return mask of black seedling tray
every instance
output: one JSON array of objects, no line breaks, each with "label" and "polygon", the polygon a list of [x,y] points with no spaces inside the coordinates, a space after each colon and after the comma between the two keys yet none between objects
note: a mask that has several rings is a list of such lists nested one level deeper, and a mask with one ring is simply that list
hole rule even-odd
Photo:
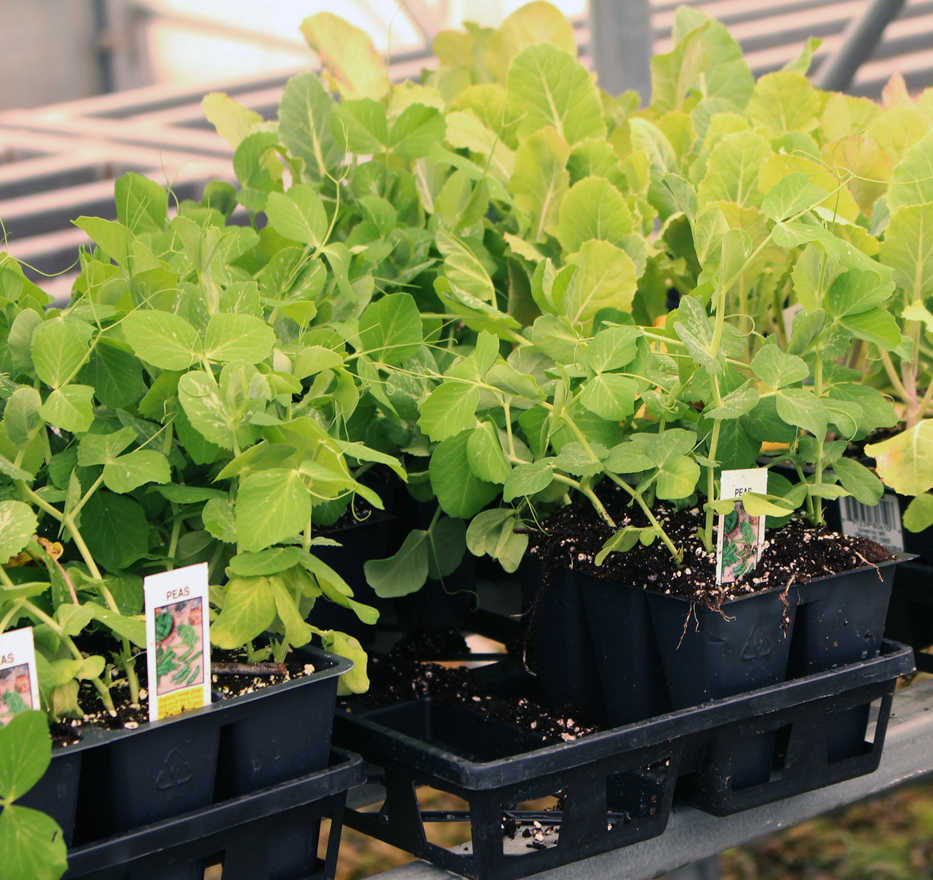
[{"label": "black seedling tray", "polygon": [[353,665],[344,658],[309,647],[307,657],[316,667],[315,673],[263,688],[169,718],[122,730],[84,729],[78,744],[54,750],[50,766],[43,778],[19,802],[48,813],[61,825],[67,844],[79,846],[228,800],[320,770],[327,766],[338,677]]},{"label": "black seedling tray", "polygon": [[[360,756],[335,749],[328,767],[280,784],[70,850],[68,854],[69,868],[65,877],[101,880],[171,880],[203,877],[206,865],[222,863],[224,880],[261,880],[265,878],[300,878],[304,880],[330,880],[334,877],[346,792],[364,780],[364,768]],[[324,860],[316,857],[322,818],[332,819]]]},{"label": "black seedling tray", "polygon": [[[878,766],[896,679],[914,670],[911,648],[886,641],[878,657],[662,715],[556,745],[532,747],[527,733],[504,723],[481,719],[466,706],[439,705],[428,699],[382,708],[336,714],[334,739],[382,769],[372,780],[384,783],[387,798],[378,812],[347,811],[346,824],[455,872],[484,880],[511,880],[661,834],[666,826],[678,779],[693,803],[714,814],[728,813],[870,772]],[[776,742],[774,769],[769,780],[744,789],[735,788],[722,755],[709,755],[709,745],[730,732],[771,737]],[[881,703],[872,744],[863,741],[857,753],[832,762],[824,745],[833,726],[833,715],[877,700]],[[437,821],[470,821],[472,851],[452,851],[429,841],[425,826]],[[440,812],[421,811],[415,790],[420,784],[451,793],[467,802],[467,811]],[[561,825],[558,833],[535,835],[535,820],[543,827],[540,811],[520,808],[524,802],[549,795],[558,795],[563,810],[546,814]],[[518,848],[506,840],[518,825]],[[526,827],[532,831],[531,839],[521,836]]]}]

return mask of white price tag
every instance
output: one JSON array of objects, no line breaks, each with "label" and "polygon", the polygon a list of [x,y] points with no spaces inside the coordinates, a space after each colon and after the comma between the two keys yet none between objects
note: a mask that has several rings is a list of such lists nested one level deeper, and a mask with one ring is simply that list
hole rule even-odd
[{"label": "white price tag", "polygon": [[[765,536],[765,516],[753,517],[745,510],[741,500],[736,500],[734,510],[728,514],[719,516],[718,527],[716,568],[718,584],[737,582],[757,566]],[[767,494],[768,468],[753,468],[722,471],[720,477],[720,495],[721,499],[738,498],[746,492]]]},{"label": "white price tag", "polygon": [[208,584],[208,567],[206,562],[190,566],[149,576],[144,579],[146,618],[149,719],[154,720],[211,704]]},{"label": "white price tag", "polygon": [[3,633],[0,637],[0,727],[4,726],[19,712],[40,708],[33,634],[31,626]]},{"label": "white price tag", "polygon": [[885,492],[877,505],[871,506],[860,503],[850,496],[839,499],[841,530],[844,535],[864,537],[874,541],[893,551],[904,551],[904,544],[900,511],[896,496]]}]

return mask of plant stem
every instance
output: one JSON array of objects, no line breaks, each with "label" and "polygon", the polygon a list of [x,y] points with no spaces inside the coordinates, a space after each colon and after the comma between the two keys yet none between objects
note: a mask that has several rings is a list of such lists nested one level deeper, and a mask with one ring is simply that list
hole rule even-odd
[{"label": "plant stem", "polygon": [[896,392],[906,404],[909,400],[909,395],[895,369],[889,354],[883,350],[879,350],[880,358],[886,373]]},{"label": "plant stem", "polygon": [[[817,438],[817,455],[815,465],[815,483],[819,485],[822,481],[825,433]],[[823,360],[817,356],[815,363],[814,372],[814,390],[817,398],[822,397],[823,387]],[[815,496],[813,507],[813,525],[823,525],[823,508],[821,496]]]},{"label": "plant stem", "polygon": [[655,529],[676,562],[680,563],[682,559],[682,552],[678,550],[656,518],[640,493],[615,474],[609,473],[609,478],[630,495],[636,502],[648,520],[651,526]]},{"label": "plant stem", "polygon": [[[41,609],[29,600],[22,599],[22,606],[25,610],[40,620],[56,633],[69,650],[74,659],[82,661],[86,658],[76,646],[70,636],[66,634],[61,626]],[[112,714],[116,714],[110,691],[97,675],[89,678],[99,695],[107,711]]]}]

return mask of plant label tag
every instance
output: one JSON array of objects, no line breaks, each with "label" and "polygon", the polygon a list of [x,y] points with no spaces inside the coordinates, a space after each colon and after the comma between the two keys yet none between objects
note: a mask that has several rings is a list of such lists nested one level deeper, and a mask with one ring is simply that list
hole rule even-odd
[{"label": "plant label tag", "polygon": [[23,711],[40,708],[39,695],[33,632],[31,626],[10,631],[0,635],[0,727],[6,726],[13,717]]},{"label": "plant label tag", "polygon": [[719,517],[717,542],[716,581],[719,584],[736,582],[755,568],[759,560],[765,537],[765,516],[753,517],[745,509],[739,497],[748,492],[767,494],[768,468],[753,468],[721,471],[721,499],[736,498],[734,510]]},{"label": "plant label tag", "polygon": [[874,541],[893,551],[904,551],[904,544],[900,511],[896,496],[889,493],[884,493],[876,506],[869,506],[861,503],[850,497],[839,498],[839,505],[841,530],[844,535],[864,537]]},{"label": "plant label tag", "polygon": [[152,721],[211,704],[211,690],[208,589],[208,564],[201,563],[145,577],[144,582],[147,652],[149,719]]}]

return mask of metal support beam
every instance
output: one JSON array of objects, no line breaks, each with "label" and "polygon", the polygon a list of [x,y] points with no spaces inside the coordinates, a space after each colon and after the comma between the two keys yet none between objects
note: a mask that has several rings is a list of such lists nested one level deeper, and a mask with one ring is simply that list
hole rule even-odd
[{"label": "metal support beam", "polygon": [[860,65],[868,59],[879,42],[888,23],[897,17],[904,5],[905,0],[871,0],[863,14],[851,22],[844,33],[842,46],[820,66],[814,78],[815,85],[822,89],[844,91],[849,87]]},{"label": "metal support beam", "polygon": [[589,6],[591,51],[600,86],[614,96],[629,88],[639,93],[643,104],[650,100],[650,62],[653,45],[653,35],[649,0],[590,0]]}]

